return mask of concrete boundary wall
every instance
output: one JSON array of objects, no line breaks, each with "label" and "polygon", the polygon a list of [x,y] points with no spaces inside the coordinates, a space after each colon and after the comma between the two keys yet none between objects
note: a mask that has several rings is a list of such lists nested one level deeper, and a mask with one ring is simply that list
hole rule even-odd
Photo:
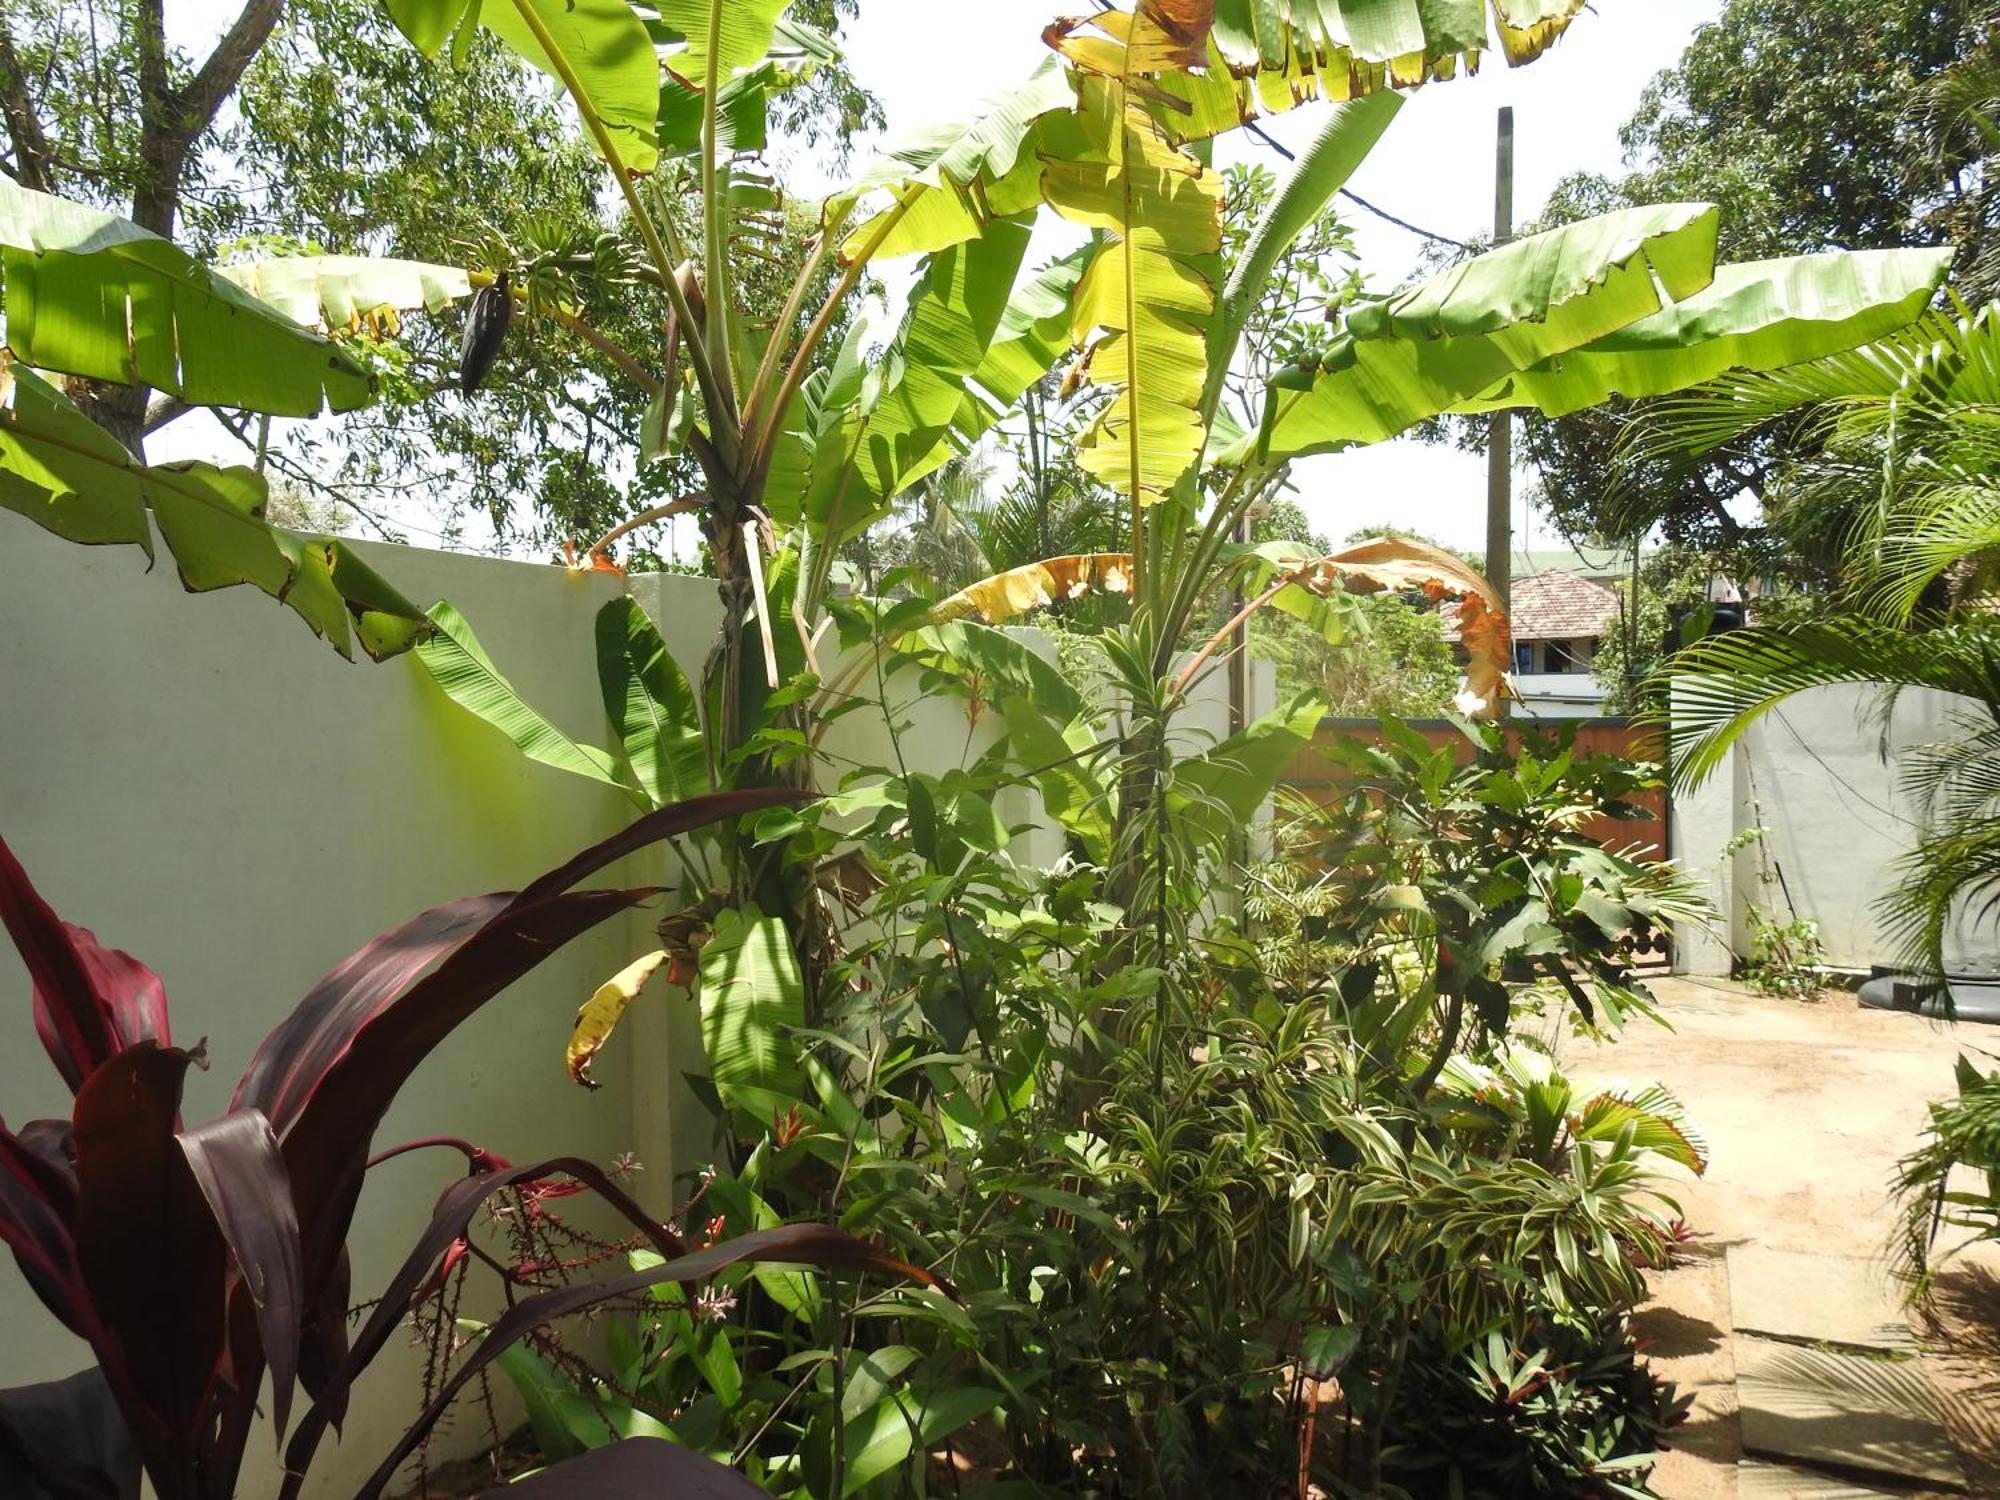
[{"label": "concrete boundary wall", "polygon": [[[1672,796],[1671,852],[1678,864],[1702,881],[1725,920],[1714,933],[1690,931],[1677,935],[1676,968],[1694,975],[1727,975],[1733,955],[1748,954],[1753,935],[1748,906],[1759,904],[1786,922],[1794,911],[1817,922],[1830,966],[1859,971],[1895,958],[1875,904],[1897,882],[1896,864],[1918,837],[1915,813],[1897,789],[1898,776],[1909,747],[1947,738],[1956,699],[1928,690],[1904,693],[1886,725],[1879,714],[1880,694],[1872,688],[1839,686],[1816,689],[1793,698],[1760,718],[1705,783]],[[1955,946],[1959,957],[1992,957],[1995,945],[1990,925],[1985,933],[1961,932]],[[1760,825],[1769,830],[1765,840],[1722,856],[1730,839]]]},{"label": "concrete boundary wall", "polygon": [[[473,892],[513,888],[623,825],[636,809],[616,792],[523,759],[500,735],[448,702],[413,659],[346,664],[287,610],[247,587],[190,597],[165,559],[150,572],[134,550],[69,545],[19,518],[0,515],[0,830],[58,912],[153,966],[165,981],[178,1042],[207,1037],[213,1068],[189,1079],[188,1118],[213,1118],[260,1039],[337,960],[420,910]],[[631,1149],[648,1168],[633,1186],[659,1212],[671,1205],[671,1163],[689,1165],[709,1149],[708,1122],[681,1077],[701,1063],[694,1007],[650,995],[594,1069],[605,1087],[587,1093],[566,1079],[561,1052],[577,1004],[652,941],[644,910],[567,947],[487,1007],[423,1065],[378,1134],[378,1145],[440,1132],[465,1136],[517,1162],[566,1153],[605,1162]],[[523,697],[577,739],[604,742],[593,648],[596,610],[627,588],[655,619],[674,657],[695,676],[720,618],[710,581],[673,575],[626,578],[376,544],[358,550],[412,599],[451,598]],[[407,1250],[456,1164],[419,1152],[371,1174],[351,1236],[357,1298],[374,1295]],[[310,1496],[352,1493],[418,1408],[416,1354],[393,1343],[357,1392],[344,1443],[323,1456]],[[33,1033],[26,977],[10,945],[0,944],[0,1109],[10,1124],[68,1112],[69,1101]],[[90,1363],[89,1351],[40,1306],[11,1267],[0,1266],[1,1386],[63,1376]],[[993,741],[995,714],[970,724],[962,701],[899,691],[911,721],[901,748],[911,767],[935,773],[967,762]],[[855,764],[894,764],[879,716],[858,712],[837,723],[829,746]],[[240,1494],[274,1493],[278,1465],[267,1433],[253,1436]],[[654,852],[607,873],[603,882],[671,883],[667,858]],[[1223,673],[1213,673],[1189,722],[1214,733],[1225,723]],[[1014,853],[1031,864],[1055,857],[1061,841],[1046,825],[1026,833]],[[1038,807],[1023,788],[1001,810],[1011,824],[1036,823]],[[1268,670],[1253,679],[1253,717],[1271,704]],[[476,1443],[482,1424],[468,1417],[461,1442]]]}]

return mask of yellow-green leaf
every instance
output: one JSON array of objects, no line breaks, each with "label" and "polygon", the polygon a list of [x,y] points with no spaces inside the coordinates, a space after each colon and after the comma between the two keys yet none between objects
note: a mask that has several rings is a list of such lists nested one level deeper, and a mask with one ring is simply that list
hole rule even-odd
[{"label": "yellow-green leaf", "polygon": [[609,1038],[624,1013],[654,973],[671,958],[668,950],[659,950],[638,958],[599,987],[578,1011],[567,1047],[565,1063],[572,1080],[592,1090],[601,1086],[591,1075],[592,1062]]},{"label": "yellow-green leaf", "polygon": [[0,175],[0,282],[5,288],[7,348],[22,362],[41,369],[123,384],[145,384],[196,405],[222,405],[276,415],[315,416],[328,406],[345,412],[372,400],[371,376],[351,352],[306,329],[222,277],[171,242],[113,214],[20,186]]},{"label": "yellow-green leaf", "polygon": [[0,505],[73,542],[135,545],[152,558],[155,522],[186,588],[196,592],[248,583],[283,602],[346,657],[356,636],[370,656],[379,660],[407,649],[431,628],[423,613],[338,539],[286,531],[265,522],[266,480],[253,469],[192,462],[145,466],[52,386],[24,368],[0,361]]}]

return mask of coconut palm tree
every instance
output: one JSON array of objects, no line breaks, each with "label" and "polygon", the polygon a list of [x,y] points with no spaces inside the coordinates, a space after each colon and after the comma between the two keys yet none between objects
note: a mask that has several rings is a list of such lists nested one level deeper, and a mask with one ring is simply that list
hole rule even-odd
[{"label": "coconut palm tree", "polygon": [[1774,417],[1795,421],[1813,442],[1771,496],[1785,528],[1841,540],[1847,611],[1788,628],[1753,628],[1707,640],[1673,658],[1670,742],[1676,784],[1696,784],[1719,765],[1730,747],[1759,717],[1801,691],[1834,684],[1878,684],[1884,717],[1908,688],[1929,688],[1951,696],[1943,735],[1906,753],[1900,780],[1923,830],[1880,909],[1914,965],[1940,972],[1945,939],[1957,915],[1984,921],[2000,910],[2000,454],[2000,304],[1932,315],[1876,344],[1775,372],[1729,376],[1664,403],[1631,444],[1635,456],[1704,451]]}]

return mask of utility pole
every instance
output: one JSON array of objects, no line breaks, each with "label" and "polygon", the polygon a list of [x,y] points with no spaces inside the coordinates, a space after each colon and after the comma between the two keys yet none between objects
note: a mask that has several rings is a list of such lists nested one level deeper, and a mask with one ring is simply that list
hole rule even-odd
[{"label": "utility pole", "polygon": [[[1503,410],[1489,414],[1486,552],[1486,574],[1504,610],[1511,610],[1512,495],[1511,474],[1511,414]],[[1514,126],[1511,106],[1498,109],[1496,156],[1494,247],[1508,243],[1513,235]]]}]

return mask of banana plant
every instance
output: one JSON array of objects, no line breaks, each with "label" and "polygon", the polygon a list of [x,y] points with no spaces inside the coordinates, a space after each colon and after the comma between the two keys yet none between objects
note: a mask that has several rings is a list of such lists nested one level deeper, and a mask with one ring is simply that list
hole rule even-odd
[{"label": "banana plant", "polygon": [[148,465],[90,418],[42,371],[86,383],[148,384],[164,401],[287,416],[354,409],[372,398],[370,372],[349,349],[294,322],[165,240],[112,215],[0,180],[0,283],[6,294],[5,350],[0,350],[0,505],[73,542],[137,547],[153,559],[155,527],[191,592],[249,583],[286,604],[346,656],[355,640],[377,660],[405,650],[425,628],[421,612],[340,540],[272,527],[262,517],[269,494],[260,472],[197,462]]}]

